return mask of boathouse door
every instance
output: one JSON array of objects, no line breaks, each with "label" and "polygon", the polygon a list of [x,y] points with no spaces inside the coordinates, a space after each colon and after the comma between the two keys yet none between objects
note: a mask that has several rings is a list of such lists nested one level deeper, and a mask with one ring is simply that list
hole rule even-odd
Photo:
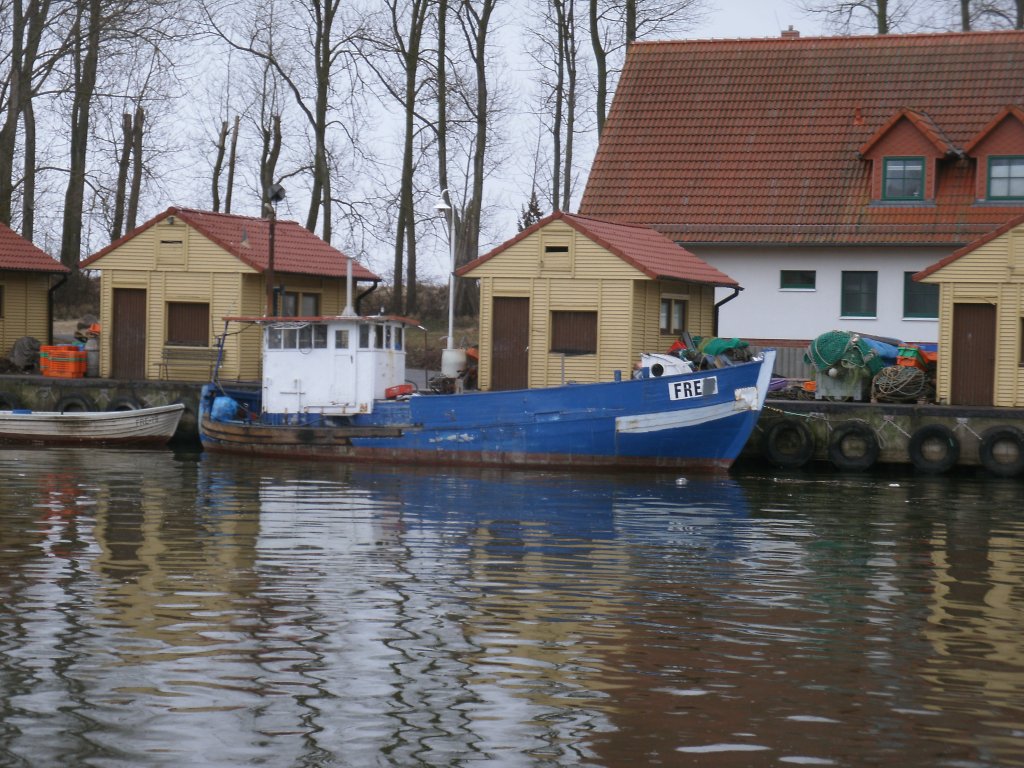
[{"label": "boathouse door", "polygon": [[993,406],[994,392],[996,333],[996,308],[990,304],[956,303],[953,308],[951,404]]},{"label": "boathouse door", "polygon": [[113,303],[111,349],[112,358],[111,373],[112,379],[145,380],[146,304],[146,289],[115,289],[113,291]]},{"label": "boathouse door", "polygon": [[500,390],[523,389],[528,387],[528,351],[530,331],[529,318],[529,298],[511,297],[495,297],[493,301],[491,390]]}]

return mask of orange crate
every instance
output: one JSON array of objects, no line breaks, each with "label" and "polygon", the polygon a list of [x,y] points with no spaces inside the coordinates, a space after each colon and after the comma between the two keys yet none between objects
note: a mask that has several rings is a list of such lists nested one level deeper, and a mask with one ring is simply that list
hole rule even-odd
[{"label": "orange crate", "polygon": [[76,378],[83,377],[85,373],[84,364],[80,363],[76,360],[72,361],[58,361],[51,359],[46,371],[44,375],[51,377],[66,378]]}]

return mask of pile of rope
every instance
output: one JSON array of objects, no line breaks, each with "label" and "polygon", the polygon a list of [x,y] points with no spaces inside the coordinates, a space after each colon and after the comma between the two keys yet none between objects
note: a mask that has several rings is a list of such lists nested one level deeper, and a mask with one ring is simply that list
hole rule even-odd
[{"label": "pile of rope", "polygon": [[890,366],[882,369],[872,380],[872,398],[880,402],[901,403],[932,399],[934,393],[931,380],[921,369],[915,367],[901,366]]}]

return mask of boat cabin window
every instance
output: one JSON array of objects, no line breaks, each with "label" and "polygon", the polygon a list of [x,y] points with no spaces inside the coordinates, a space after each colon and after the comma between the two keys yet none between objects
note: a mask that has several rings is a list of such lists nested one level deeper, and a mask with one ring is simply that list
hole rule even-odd
[{"label": "boat cabin window", "polygon": [[381,325],[375,326],[374,343],[374,349],[380,349],[384,348],[384,342],[383,344],[384,336],[383,334],[384,328]]},{"label": "boat cabin window", "polygon": [[404,328],[400,327],[394,327],[394,337],[395,341],[394,345],[394,349],[401,351],[403,348],[403,336]]},{"label": "boat cabin window", "polygon": [[335,349],[349,349],[349,329],[335,329]]},{"label": "boat cabin window", "polygon": [[327,330],[325,325],[318,324],[307,325],[299,329],[298,349],[311,349],[315,348],[320,349],[326,348],[327,344]]},{"label": "boat cabin window", "polygon": [[298,327],[292,327],[270,326],[267,331],[267,349],[325,349],[327,345],[327,326],[322,324],[308,324]]},{"label": "boat cabin window", "polygon": [[360,324],[359,329],[359,348],[364,349],[369,348],[370,344],[370,326],[367,324]]}]

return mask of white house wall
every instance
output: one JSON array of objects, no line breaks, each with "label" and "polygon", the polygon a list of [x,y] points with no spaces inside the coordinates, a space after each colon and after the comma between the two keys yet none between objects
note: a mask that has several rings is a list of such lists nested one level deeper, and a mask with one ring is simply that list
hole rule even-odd
[{"label": "white house wall", "polygon": [[[719,309],[719,336],[774,340],[809,340],[830,330],[855,331],[912,342],[935,342],[938,337],[938,320],[903,318],[903,277],[905,272],[916,272],[949,255],[955,248],[927,248],[905,249],[888,247],[857,249],[845,247],[838,254],[837,249],[817,248],[761,248],[757,250],[685,244],[698,256],[738,281],[745,290]],[[878,272],[877,316],[873,318],[841,318],[841,273],[847,270]],[[783,270],[812,270],[816,272],[815,290],[781,290],[779,273]],[[731,294],[729,289],[716,289],[716,303]]]}]

